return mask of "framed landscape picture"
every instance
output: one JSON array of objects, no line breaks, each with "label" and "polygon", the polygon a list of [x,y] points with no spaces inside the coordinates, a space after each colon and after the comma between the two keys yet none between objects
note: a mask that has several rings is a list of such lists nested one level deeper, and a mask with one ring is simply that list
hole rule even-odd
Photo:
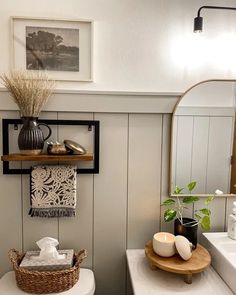
[{"label": "framed landscape picture", "polygon": [[89,20],[66,20],[34,18],[11,17],[12,31],[12,53],[13,57],[12,62],[12,68],[30,71],[47,71],[48,76],[52,79],[56,80],[79,81],[92,81],[92,44],[93,22]]}]

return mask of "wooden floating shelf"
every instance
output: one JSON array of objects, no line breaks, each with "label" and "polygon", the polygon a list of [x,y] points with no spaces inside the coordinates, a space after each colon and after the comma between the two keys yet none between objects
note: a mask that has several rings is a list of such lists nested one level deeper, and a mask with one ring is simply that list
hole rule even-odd
[{"label": "wooden floating shelf", "polygon": [[90,161],[94,160],[94,157],[92,153],[87,153],[83,155],[71,154],[73,155],[53,155],[45,154],[33,155],[13,154],[5,155],[1,156],[1,160],[4,161]]}]

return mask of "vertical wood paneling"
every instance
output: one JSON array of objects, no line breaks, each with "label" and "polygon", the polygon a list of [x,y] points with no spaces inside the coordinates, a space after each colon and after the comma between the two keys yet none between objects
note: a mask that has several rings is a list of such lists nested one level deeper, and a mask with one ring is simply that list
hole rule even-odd
[{"label": "vertical wood paneling", "polygon": [[[2,175],[2,165],[1,163],[1,168],[0,185],[1,189],[0,198],[1,207],[0,205],[0,234],[1,240],[0,245],[0,277],[7,271],[11,269],[11,268],[7,254],[9,249],[14,248],[20,251],[22,250],[22,210],[21,187],[21,179],[19,175]],[[18,118],[19,116],[18,112],[8,112],[0,111],[0,124],[1,136],[2,134],[2,118]],[[11,143],[17,147],[17,142],[15,141]],[[0,145],[0,151],[2,155],[2,145]]]},{"label": "vertical wood paneling", "polygon": [[[43,237],[47,236],[52,237],[58,239],[58,218],[52,218],[48,219],[46,218],[30,217],[28,214],[30,207],[30,175],[22,175],[22,187],[23,209],[23,239],[24,251],[32,249],[39,249],[35,242]],[[57,112],[44,112],[40,114],[40,118],[45,119],[57,119]],[[52,128],[53,133],[51,137],[55,140],[57,137],[57,129],[55,125]],[[29,163],[24,163],[21,165],[26,166],[33,165],[36,163],[33,162]],[[41,162],[36,164],[42,164]],[[18,175],[19,179],[21,177]],[[46,147],[46,142],[45,145]]]},{"label": "vertical wood paneling", "polygon": [[216,187],[217,187],[227,194],[229,192],[230,178],[230,161],[232,146],[233,124],[233,117],[227,117],[221,116],[217,117],[192,115],[175,116],[175,124],[173,127],[173,142],[172,153],[173,157],[172,166],[172,182],[176,181],[176,184],[182,187],[191,180],[196,180],[198,185],[194,192],[195,193],[214,193]]},{"label": "vertical wood paneling", "polygon": [[[19,152],[18,143],[18,137],[22,125],[17,125],[17,128],[15,128],[15,126],[10,124],[9,126],[8,124],[9,138],[9,153],[17,153]],[[9,168],[12,169],[20,169],[21,167],[21,163],[19,162],[15,162],[11,161],[13,162],[9,162]],[[19,113],[17,112],[13,112],[14,114],[12,117],[12,119],[18,119],[19,117]],[[9,118],[8,116],[4,114],[3,119],[7,119]]]},{"label": "vertical wood paneling", "polygon": [[229,192],[229,188],[230,180],[229,182],[230,172],[231,149],[232,143],[232,127],[233,125],[231,117],[210,117],[209,142],[208,156],[207,179],[207,192],[213,193],[217,188],[221,190],[226,193]]},{"label": "vertical wood paneling", "polygon": [[212,213],[211,218],[212,227],[212,231],[224,231],[225,215],[225,200],[224,198],[220,198],[220,199],[216,196],[214,200],[209,206],[210,209]]},{"label": "vertical wood paneling", "polygon": [[[176,185],[182,188],[186,188],[187,183],[189,183],[192,179],[192,163],[193,141],[193,135],[194,121],[193,116],[178,116],[178,126],[176,142],[176,158],[172,159],[175,166],[175,178],[176,182],[174,186]],[[188,217],[192,217],[193,212],[192,211],[192,206],[188,205],[188,209],[184,209],[183,216]],[[186,193],[186,189],[185,191],[182,193]]]},{"label": "vertical wood paneling", "polygon": [[[209,209],[211,210],[211,231],[215,232],[224,231],[225,217],[225,199],[223,198],[219,198],[215,197],[214,201],[209,205]],[[204,204],[205,198],[201,198],[199,201],[194,204],[194,210],[197,210],[202,208],[206,208],[206,205]],[[205,231],[206,230],[202,230],[200,225],[199,224],[198,235],[199,239],[201,234],[201,233]]]},{"label": "vertical wood paneling", "polygon": [[[169,180],[170,174],[169,175],[170,167],[170,155],[171,143],[170,145],[171,140],[170,136],[171,132],[171,115],[165,115],[167,114],[163,115],[163,124],[162,129],[163,127],[162,142],[162,159],[161,157],[162,164],[161,185],[161,202],[165,201],[164,200],[169,198],[170,190],[170,178]],[[161,231],[173,232],[173,222],[164,222],[164,212],[166,208],[165,207],[161,207],[161,221],[160,219],[161,227]]]},{"label": "vertical wood paneling", "polygon": [[[179,116],[173,116],[169,132],[170,136],[170,139],[168,148],[170,151],[170,160],[168,156],[168,161],[171,161],[170,172],[171,170],[170,179],[170,190],[171,192],[174,191],[176,183],[176,170],[177,148],[177,137],[178,131],[177,133],[178,127],[178,120]],[[172,132],[171,129],[171,128],[173,128]],[[163,136],[164,138],[164,133]],[[164,125],[164,122],[163,123]]]},{"label": "vertical wood paneling", "polygon": [[[76,216],[72,218],[59,218],[59,234],[60,248],[66,249],[71,248],[75,249],[77,251],[83,248],[87,249],[88,253],[88,257],[83,261],[83,267],[87,267],[92,268],[93,258],[93,187],[93,175],[91,174],[86,175],[78,174],[77,179],[77,195]],[[81,126],[64,126],[62,125],[58,127],[58,132],[59,136],[58,139],[61,143],[65,139],[70,139],[79,143],[86,148],[89,152],[93,152],[92,140],[91,142],[89,137],[92,137],[93,132],[90,133],[87,126],[79,127]],[[58,119],[67,120],[93,120],[93,113],[58,113]]]},{"label": "vertical wood paneling", "polygon": [[197,193],[207,193],[206,190],[206,183],[207,161],[208,144],[209,128],[209,117],[199,117],[195,116],[194,119],[193,141],[192,156],[192,163],[191,180],[193,180],[197,181],[197,185],[195,190],[194,191],[195,195]]},{"label": "vertical wood paneling", "polygon": [[95,119],[100,121],[101,130],[100,137],[100,173],[94,176],[94,267],[96,282],[96,295],[103,295],[108,294],[117,295],[125,294],[126,288],[125,284],[126,272],[126,261],[125,257],[126,241],[126,226],[127,204],[127,138],[128,118],[128,114],[104,114],[95,114]]},{"label": "vertical wood paneling", "polygon": [[178,126],[177,141],[176,139],[177,145],[177,149],[176,158],[173,163],[175,163],[176,167],[175,169],[176,173],[175,177],[176,181],[175,185],[177,185],[181,187],[184,187],[191,179],[191,165],[192,151],[193,129],[193,117],[191,116],[183,116],[178,118]]},{"label": "vertical wood paneling", "polygon": [[128,172],[128,235],[127,248],[143,248],[146,242],[152,237],[154,233],[159,231],[160,207],[160,191],[161,173],[162,123],[162,115],[130,114],[129,119],[129,149]]},{"label": "vertical wood paneling", "polygon": [[[61,248],[88,249],[89,255],[82,266],[94,269],[96,281],[96,295],[118,295],[131,294],[127,273],[125,255],[125,248],[143,248],[146,241],[152,237],[153,233],[159,230],[172,231],[173,223],[163,223],[163,215],[160,211],[160,202],[169,197],[169,163],[171,115],[145,114],[95,114],[95,119],[100,121],[101,130],[100,147],[100,174],[94,175],[78,175],[77,217],[73,218],[51,219],[32,218],[28,216],[29,204],[29,175],[1,175],[0,180],[1,190],[0,223],[0,236],[6,238],[1,246],[0,257],[0,276],[10,268],[6,252],[13,247],[20,250],[23,243],[25,250],[37,248],[34,242],[44,236],[51,236],[59,239]],[[191,178],[198,177],[198,187],[202,186],[205,178],[202,162],[198,160],[203,158],[206,147],[207,129],[207,118],[196,118],[186,117],[178,124],[184,131],[184,135],[175,137],[182,143],[181,149],[185,152],[183,157],[177,156],[178,165],[175,169],[188,171],[189,179],[183,181],[184,187]],[[231,212],[233,199],[216,198],[210,207],[212,211],[212,231],[224,231],[225,220]],[[92,152],[92,142],[88,137],[87,130],[69,126],[54,126],[52,139],[61,141],[66,138],[78,141]],[[219,133],[222,124],[214,118],[211,128],[214,137],[218,138],[217,147],[209,146],[209,152],[217,151],[218,155],[222,153],[227,154],[228,150],[221,146],[227,144],[225,137],[233,131],[227,129],[232,123],[231,118],[223,118],[227,135]],[[41,118],[54,119],[93,119],[93,113],[42,113]],[[8,118],[19,118],[18,112],[0,112],[1,117]],[[211,165],[214,161],[210,158],[207,162],[213,170],[223,166],[221,160],[215,162],[216,167]],[[14,135],[11,139],[12,152],[16,147],[17,133],[11,130]],[[195,209],[204,207],[204,198],[195,205]],[[192,162],[186,163],[187,153],[192,157]],[[198,133],[197,125],[206,128]],[[192,207],[186,215],[192,216]],[[181,185],[181,179],[177,178],[176,183]]]}]

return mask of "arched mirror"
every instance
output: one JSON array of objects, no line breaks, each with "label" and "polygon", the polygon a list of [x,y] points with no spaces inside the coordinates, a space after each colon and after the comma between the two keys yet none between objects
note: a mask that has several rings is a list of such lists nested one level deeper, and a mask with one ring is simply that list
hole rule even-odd
[{"label": "arched mirror", "polygon": [[171,168],[170,185],[170,190],[172,195],[176,185],[180,187],[185,187],[190,181],[194,180],[198,183],[193,194],[213,194],[217,188],[225,194],[236,194],[236,161],[235,108],[236,86],[236,80],[213,80],[200,83],[193,87],[184,94],[176,107],[173,115],[172,124]]}]

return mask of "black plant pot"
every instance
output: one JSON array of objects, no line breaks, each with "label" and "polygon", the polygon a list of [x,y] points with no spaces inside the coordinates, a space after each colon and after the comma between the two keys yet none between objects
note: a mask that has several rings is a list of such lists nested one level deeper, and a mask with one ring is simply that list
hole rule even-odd
[{"label": "black plant pot", "polygon": [[183,218],[183,223],[182,225],[179,219],[175,219],[174,228],[174,234],[177,235],[181,235],[187,238],[193,245],[193,249],[195,249],[197,246],[197,238],[198,224],[197,220],[190,218]]}]

